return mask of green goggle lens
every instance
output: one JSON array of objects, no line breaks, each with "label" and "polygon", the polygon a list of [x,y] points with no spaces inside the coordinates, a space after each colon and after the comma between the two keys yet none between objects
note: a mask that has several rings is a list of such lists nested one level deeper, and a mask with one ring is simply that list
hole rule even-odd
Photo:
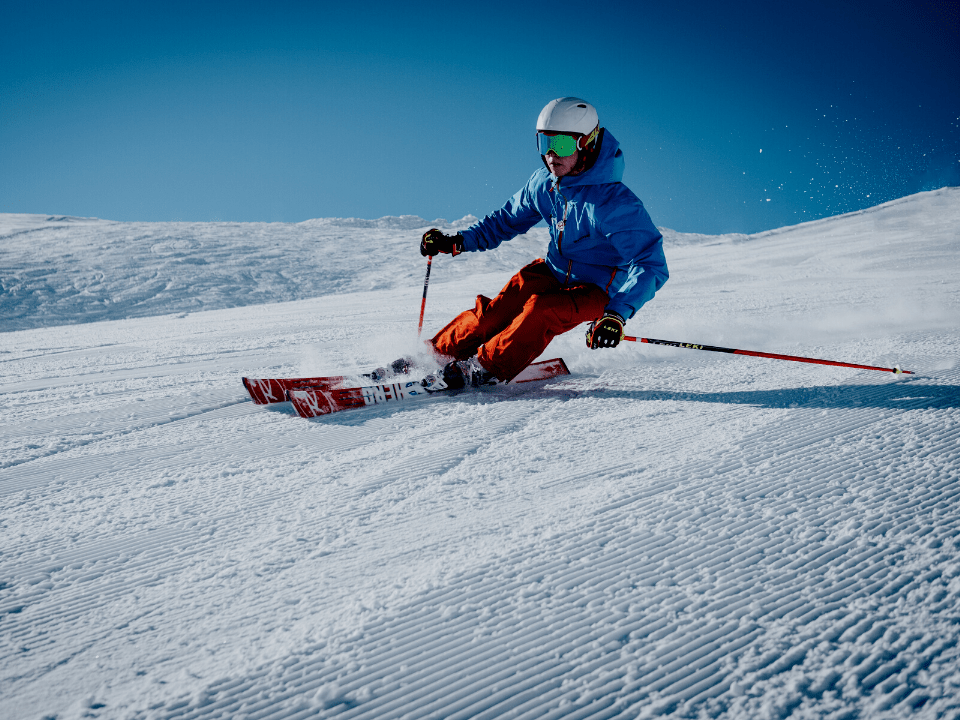
[{"label": "green goggle lens", "polygon": [[545,155],[552,150],[559,157],[569,157],[578,151],[577,142],[577,138],[566,134],[546,135],[542,132],[537,134],[539,151],[541,155]]}]

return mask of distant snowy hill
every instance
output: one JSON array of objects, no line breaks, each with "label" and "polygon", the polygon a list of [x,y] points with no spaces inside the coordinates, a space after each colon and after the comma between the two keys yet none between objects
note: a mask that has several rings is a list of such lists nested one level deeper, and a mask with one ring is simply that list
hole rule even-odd
[{"label": "distant snowy hill", "polygon": [[[439,219],[431,223],[414,216],[388,217],[377,220],[321,219],[296,223],[137,223],[54,216],[0,214],[0,331],[232,307],[309,298],[334,293],[390,288],[422,282],[424,263],[418,252],[420,234],[430,226],[452,230],[467,226],[476,220],[470,216],[452,224]],[[479,265],[489,271],[509,269],[531,253],[536,254],[546,238],[545,231],[535,231],[503,253],[487,255]],[[453,278],[467,274],[466,267],[452,267]]]},{"label": "distant snowy hill", "polygon": [[[419,237],[426,228],[462,229],[477,221],[472,215],[450,224],[441,219],[430,222],[415,216],[387,217],[376,220],[330,218],[294,223],[140,223],[57,216],[0,214],[0,331],[244,306],[310,298],[330,294],[421,285],[425,263],[418,253]],[[937,212],[938,206],[957,202],[955,188],[893,202],[861,212],[803,225],[828,228],[833,232],[862,236],[866,228],[886,229],[885,223],[902,222],[903,213]],[[448,263],[436,282],[459,281],[476,274],[508,272],[543,253],[549,236],[542,225],[493,252],[476,254],[468,263]],[[797,231],[789,228],[755,235],[708,236],[663,230],[667,249],[700,244],[750,242]]]},{"label": "distant snowy hill", "polygon": [[[665,232],[671,279],[626,327],[635,335],[908,368],[911,377],[623,342],[616,350],[587,350],[579,330],[554,339],[545,356],[565,358],[573,374],[538,384],[488,388],[301,420],[286,402],[267,407],[250,403],[239,378],[356,373],[410,352],[434,364],[416,338],[425,263],[416,249],[423,219],[316,220],[298,224],[142,223],[0,215],[0,578],[0,715],[4,720],[427,719],[595,720],[665,718],[736,720],[937,720],[960,716],[960,191],[948,187],[851,214],[754,235],[700,236]],[[536,229],[499,250],[434,260],[423,335],[428,338],[481,293],[494,294],[519,266],[543,252],[547,231]]]}]

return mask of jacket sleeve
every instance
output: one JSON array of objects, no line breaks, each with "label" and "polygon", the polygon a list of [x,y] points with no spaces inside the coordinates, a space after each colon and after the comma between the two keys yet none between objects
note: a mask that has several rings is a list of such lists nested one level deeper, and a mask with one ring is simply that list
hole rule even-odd
[{"label": "jacket sleeve", "polygon": [[[614,312],[626,319],[630,319],[645,303],[649,301],[668,279],[669,275],[662,246],[662,238],[658,238],[644,249],[631,261],[618,267],[614,276],[615,281],[608,290],[610,299],[604,311]],[[625,238],[612,238],[615,243],[623,242]]]},{"label": "jacket sleeve", "polygon": [[528,231],[543,218],[535,206],[534,196],[538,173],[535,173],[523,188],[507,201],[502,208],[487,216],[481,221],[461,233],[464,239],[463,247],[465,251],[482,251],[494,249],[502,243]]},{"label": "jacket sleeve", "polygon": [[622,260],[617,266],[607,290],[610,298],[605,310],[617,313],[626,319],[631,318],[663,286],[669,276],[662,243],[662,235],[653,223],[639,199],[627,190],[615,205],[615,210],[606,218],[604,223],[608,240]]}]

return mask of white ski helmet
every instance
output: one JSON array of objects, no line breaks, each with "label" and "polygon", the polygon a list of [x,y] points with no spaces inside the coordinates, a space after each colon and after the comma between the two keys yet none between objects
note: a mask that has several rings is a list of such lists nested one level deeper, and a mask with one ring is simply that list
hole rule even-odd
[{"label": "white ski helmet", "polygon": [[598,115],[595,107],[580,98],[572,97],[554,99],[545,106],[538,117],[537,126],[537,131],[572,133],[588,136],[598,129]]}]

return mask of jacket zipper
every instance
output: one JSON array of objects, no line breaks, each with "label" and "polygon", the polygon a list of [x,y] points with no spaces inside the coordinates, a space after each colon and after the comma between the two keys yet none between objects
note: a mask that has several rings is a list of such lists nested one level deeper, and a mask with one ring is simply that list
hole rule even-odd
[{"label": "jacket zipper", "polygon": [[[557,191],[559,196],[563,199],[564,204],[563,215],[557,225],[558,229],[557,243],[558,247],[558,253],[562,258],[562,242],[565,229],[565,225],[568,214],[569,206],[569,202],[560,189],[560,182],[562,178],[558,178],[554,187]],[[563,285],[568,286],[572,270],[572,260],[568,260],[567,270],[565,279]]]},{"label": "jacket zipper", "polygon": [[[560,189],[560,182],[562,178],[558,178],[555,187],[564,203],[564,207],[562,219],[558,223],[558,237],[557,241],[558,245],[558,253],[562,255],[562,241],[565,228],[565,224],[568,213],[569,202]],[[568,277],[569,275],[569,268],[568,270]]]}]

